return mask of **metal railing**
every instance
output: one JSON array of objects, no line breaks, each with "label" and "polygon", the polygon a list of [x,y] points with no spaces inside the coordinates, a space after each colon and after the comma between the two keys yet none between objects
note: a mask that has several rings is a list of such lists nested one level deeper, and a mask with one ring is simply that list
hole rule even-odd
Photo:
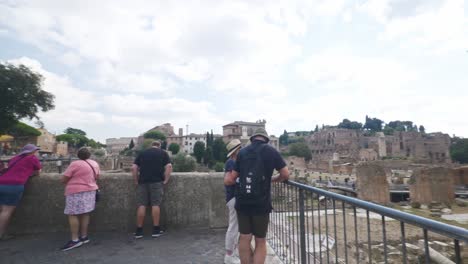
[{"label": "metal railing", "polygon": [[278,256],[285,263],[432,263],[463,263],[460,246],[468,242],[468,230],[358,199],[338,194],[296,182],[291,181],[284,183],[272,184],[272,201],[274,209],[270,216],[268,241]]}]

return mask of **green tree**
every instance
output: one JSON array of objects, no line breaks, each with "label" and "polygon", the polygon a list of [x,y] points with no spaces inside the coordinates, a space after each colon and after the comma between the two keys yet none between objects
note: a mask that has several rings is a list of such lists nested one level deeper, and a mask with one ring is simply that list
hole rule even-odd
[{"label": "green tree", "polygon": [[285,145],[285,146],[289,144],[289,136],[287,131],[285,129],[283,133],[279,138],[279,142],[281,145]]},{"label": "green tree", "polygon": [[362,129],[363,124],[356,121],[351,121],[348,119],[342,119],[344,120],[340,123],[339,123],[337,127],[339,128],[350,129],[355,129],[357,130]]},{"label": "green tree", "polygon": [[422,125],[420,125],[419,128],[419,132],[421,133],[425,133],[425,127]]},{"label": "green tree", "polygon": [[41,132],[33,127],[21,122],[18,122],[8,129],[7,133],[11,135],[16,138],[27,137],[36,137],[41,135]]},{"label": "green tree", "polygon": [[79,148],[84,146],[88,144],[89,140],[86,136],[77,134],[61,134],[56,137],[56,140],[59,141],[67,142],[69,146],[76,148]]},{"label": "green tree", "polygon": [[162,132],[158,131],[151,131],[147,132],[142,136],[146,139],[151,139],[165,141],[166,139],[166,137]]},{"label": "green tree", "polygon": [[217,172],[223,172],[224,170],[224,163],[220,162],[216,162],[216,164],[214,166],[214,170]]},{"label": "green tree", "polygon": [[452,144],[450,148],[450,152],[452,160],[460,163],[464,164],[468,163],[468,139],[467,139],[456,138],[452,139]]},{"label": "green tree", "polygon": [[204,158],[205,152],[205,144],[203,142],[199,141],[197,141],[194,145],[193,151],[194,155],[195,156],[198,163],[201,163],[203,156]]},{"label": "green tree", "polygon": [[213,158],[215,161],[224,162],[226,159],[227,152],[226,148],[226,144],[224,142],[222,138],[218,138],[214,140],[212,148],[213,152]]},{"label": "green tree", "polygon": [[194,158],[181,152],[180,152],[172,159],[173,161],[173,170],[176,172],[191,172],[195,170],[196,166],[196,162]]},{"label": "green tree", "polygon": [[68,128],[64,130],[64,133],[67,134],[74,134],[86,136],[86,132],[83,131],[83,130],[75,128],[68,127]]},{"label": "green tree", "polygon": [[312,157],[311,152],[309,148],[306,143],[302,142],[295,142],[297,143],[290,144],[289,147],[289,154],[294,156],[303,157],[307,161],[311,160]]},{"label": "green tree", "polygon": [[318,124],[317,124],[314,130],[314,132],[318,132],[319,131],[319,127]]},{"label": "green tree", "polygon": [[8,63],[0,63],[0,134],[4,133],[10,128],[14,126],[20,119],[25,118],[31,119],[35,118],[39,119],[37,115],[38,111],[48,111],[54,109],[54,95],[46,91],[42,90],[43,77],[38,73],[36,73],[27,67],[23,65],[16,66]]},{"label": "green tree", "polygon": [[97,157],[103,157],[105,154],[104,150],[99,149],[99,150],[94,151],[94,152],[93,154]]},{"label": "green tree", "polygon": [[203,157],[203,161],[205,165],[211,168],[213,165],[214,164],[213,155],[212,147],[207,147],[205,150],[204,156]]},{"label": "green tree", "polygon": [[169,151],[173,152],[171,153],[175,155],[176,154],[180,151],[180,146],[176,143],[171,143],[169,146]]},{"label": "green tree", "polygon": [[365,124],[363,128],[366,129],[376,132],[378,132],[382,131],[382,126],[384,122],[381,120],[377,118],[369,118],[366,114],[366,120]]},{"label": "green tree", "polygon": [[128,148],[130,150],[134,148],[135,146],[133,139],[132,138]]},{"label": "green tree", "polygon": [[389,126],[390,125],[385,125],[384,129],[383,130],[384,134],[387,135],[393,135],[395,130],[393,130],[395,129]]}]

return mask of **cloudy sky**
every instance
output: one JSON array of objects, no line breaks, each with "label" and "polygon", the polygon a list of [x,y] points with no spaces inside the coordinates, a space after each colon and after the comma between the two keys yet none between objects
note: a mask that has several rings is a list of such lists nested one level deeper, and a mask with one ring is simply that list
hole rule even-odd
[{"label": "cloudy sky", "polygon": [[236,120],[253,121],[266,118],[269,133],[279,135],[282,131],[311,130],[318,124],[335,125],[345,118],[363,122],[366,115],[386,120],[410,120],[432,132],[440,131],[468,138],[468,1],[458,0],[283,0],[243,0],[115,1],[76,1],[46,0],[24,1],[0,0],[0,60],[28,65],[45,77],[44,89],[56,95],[56,110],[39,114],[50,132],[60,133],[69,126],[85,130],[89,136],[103,141],[111,137],[136,136],[158,124],[169,122],[177,128],[188,124],[190,132],[203,133],[211,129],[221,134],[223,125]]}]

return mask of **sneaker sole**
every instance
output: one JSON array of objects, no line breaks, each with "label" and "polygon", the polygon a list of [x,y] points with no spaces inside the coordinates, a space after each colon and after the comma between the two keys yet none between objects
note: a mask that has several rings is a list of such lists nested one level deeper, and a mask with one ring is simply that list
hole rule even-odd
[{"label": "sneaker sole", "polygon": [[143,238],[143,235],[137,235],[139,236],[135,235],[134,237],[135,239],[139,239]]},{"label": "sneaker sole", "polygon": [[78,243],[75,245],[71,247],[64,249],[62,249],[62,251],[66,251],[79,247],[83,245],[83,243],[81,242],[79,243]]},{"label": "sneaker sole", "polygon": [[153,238],[157,238],[161,236],[164,236],[166,234],[164,233],[160,234],[153,234],[152,236]]},{"label": "sneaker sole", "polygon": [[90,240],[89,240],[80,241],[84,244],[86,244],[90,242]]}]

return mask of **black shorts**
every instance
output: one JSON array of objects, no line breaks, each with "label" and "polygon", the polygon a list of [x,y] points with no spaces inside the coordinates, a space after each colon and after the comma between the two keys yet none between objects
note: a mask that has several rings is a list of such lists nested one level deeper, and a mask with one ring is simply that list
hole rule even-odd
[{"label": "black shorts", "polygon": [[257,238],[264,238],[266,237],[269,221],[269,214],[259,215],[254,215],[252,216],[246,215],[239,211],[237,211],[237,215],[239,228],[239,232],[242,234],[252,234]]}]

